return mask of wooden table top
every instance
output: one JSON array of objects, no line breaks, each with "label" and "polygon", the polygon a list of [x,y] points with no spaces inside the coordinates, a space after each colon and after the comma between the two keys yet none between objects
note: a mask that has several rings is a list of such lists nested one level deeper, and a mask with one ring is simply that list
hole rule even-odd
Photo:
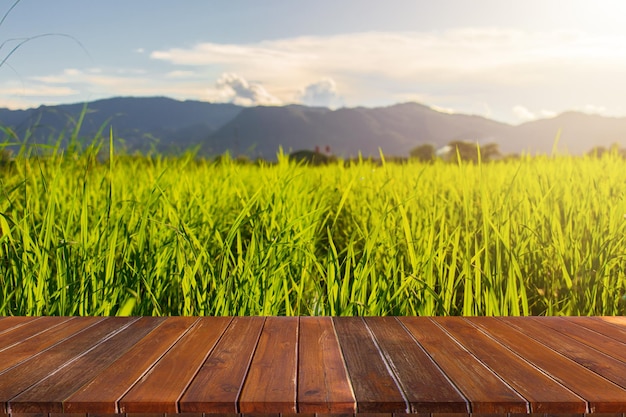
[{"label": "wooden table top", "polygon": [[568,414],[626,412],[626,317],[429,318],[407,317],[203,317],[135,318],[71,317],[4,317],[0,319],[0,399],[5,413],[322,413],[326,414],[357,413],[535,413]]}]

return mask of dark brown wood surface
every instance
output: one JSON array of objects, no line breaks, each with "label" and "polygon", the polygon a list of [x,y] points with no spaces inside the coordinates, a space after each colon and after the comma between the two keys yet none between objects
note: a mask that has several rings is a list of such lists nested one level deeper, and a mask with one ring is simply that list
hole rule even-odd
[{"label": "dark brown wood surface", "polygon": [[334,319],[335,326],[357,402],[357,412],[407,412],[409,407],[396,379],[396,376],[389,372],[389,366],[385,361],[378,345],[372,337],[362,317],[344,317]]},{"label": "dark brown wood surface", "polygon": [[479,330],[468,321],[447,317],[433,319],[439,324],[464,347],[475,356],[478,357],[506,383],[514,389],[530,403],[530,411],[534,413],[584,413],[586,409],[585,401],[526,361],[521,357],[505,348],[498,342]]},{"label": "dark brown wood surface", "polygon": [[332,320],[330,317],[300,317],[299,357],[298,372],[298,410],[302,413],[354,413],[356,409],[356,401],[349,382],[347,372]]},{"label": "dark brown wood surface", "polygon": [[116,417],[149,417],[182,412],[185,417],[218,416],[349,416],[355,413],[370,417],[390,417],[408,412],[421,417],[554,415],[582,417],[585,413],[619,417],[626,411],[626,317],[425,318],[413,317],[182,317],[158,318],[0,317],[0,415],[19,417],[103,416]]},{"label": "dark brown wood surface", "polygon": [[11,400],[11,408],[14,413],[63,412],[63,401],[88,382],[117,359],[131,347],[163,321],[163,318],[149,317],[143,317],[110,337],[102,341],[55,373],[46,377]]},{"label": "dark brown wood surface", "polygon": [[71,413],[109,414],[119,412],[117,404],[119,400],[144,374],[148,372],[159,359],[185,334],[197,319],[192,317],[171,317],[154,329],[140,341],[118,359],[89,382],[81,387],[64,401],[64,412]]},{"label": "dark brown wood surface", "polygon": [[391,369],[396,376],[409,404],[412,413],[416,413],[426,410],[433,412],[468,412],[468,404],[464,397],[432,359],[397,320],[391,320],[385,317],[369,317],[364,320],[372,332],[379,346]]},{"label": "dark brown wood surface", "polygon": [[266,318],[260,317],[253,317],[249,318],[235,317],[212,353],[204,364],[179,402],[181,412],[194,412],[235,413],[239,412],[237,402],[263,327]]},{"label": "dark brown wood surface", "polygon": [[155,366],[130,389],[119,402],[119,412],[124,413],[154,413],[159,412],[174,413],[178,412],[178,401],[216,343],[231,319],[223,317],[215,318],[202,318],[196,321],[193,326],[161,359]]},{"label": "dark brown wood surface", "polygon": [[521,332],[499,319],[486,320],[483,316],[469,319],[475,324],[489,334],[497,338],[502,344],[528,361],[584,399],[588,402],[589,411],[602,413],[621,412],[626,409],[626,390],[610,381],[604,376],[596,373],[540,343],[533,338],[536,334],[530,330]]},{"label": "dark brown wood surface", "polygon": [[474,413],[487,413],[527,412],[529,407],[527,401],[508,385],[492,370],[485,365],[483,361],[473,355],[462,346],[438,325],[428,318],[402,317],[400,319],[407,329],[426,350],[448,377],[460,390],[470,403],[470,410]]},{"label": "dark brown wood surface", "polygon": [[268,317],[265,321],[254,356],[250,365],[246,379],[239,398],[239,411],[243,413],[267,413],[278,412],[283,413],[296,412],[297,345],[298,335],[298,317]]}]

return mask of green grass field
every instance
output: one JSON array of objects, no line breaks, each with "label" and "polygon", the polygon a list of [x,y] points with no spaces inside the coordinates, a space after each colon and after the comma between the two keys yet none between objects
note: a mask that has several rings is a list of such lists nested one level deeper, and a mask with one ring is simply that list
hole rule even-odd
[{"label": "green grass field", "polygon": [[0,167],[0,314],[5,315],[471,315],[551,315],[624,314],[626,310],[626,162],[617,156],[589,157],[539,157],[478,165],[442,163],[328,165],[323,167],[299,166],[282,157],[276,165],[259,166],[196,161],[193,157],[159,158],[117,156],[99,163],[92,152],[62,156],[16,158]]}]

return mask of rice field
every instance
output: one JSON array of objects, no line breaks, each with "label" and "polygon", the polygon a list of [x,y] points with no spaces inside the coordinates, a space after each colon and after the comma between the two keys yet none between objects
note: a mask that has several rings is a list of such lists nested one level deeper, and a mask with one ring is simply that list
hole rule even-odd
[{"label": "rice field", "polygon": [[276,165],[242,165],[226,159],[218,163],[193,159],[192,155],[171,158],[115,156],[100,161],[92,151],[44,157],[21,156],[0,165],[0,315],[577,315],[626,313],[626,161],[612,154],[601,157],[523,157],[518,160],[480,164],[435,162],[402,164],[361,162],[347,167],[342,164],[314,167],[297,165],[281,155]]}]

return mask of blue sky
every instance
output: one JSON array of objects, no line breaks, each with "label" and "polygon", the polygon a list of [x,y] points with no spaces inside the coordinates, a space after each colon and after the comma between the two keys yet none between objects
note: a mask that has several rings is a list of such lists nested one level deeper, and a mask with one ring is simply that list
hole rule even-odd
[{"label": "blue sky", "polygon": [[[8,55],[21,39],[48,33],[66,34],[33,39],[14,52],[0,69],[0,107],[25,108],[45,104],[74,103],[115,96],[168,96],[174,98],[238,103],[244,105],[278,105],[298,103],[333,107],[382,106],[414,100],[443,111],[476,114],[513,124],[574,110],[613,116],[626,116],[626,24],[626,2],[619,0],[527,0],[523,1],[487,0],[385,0],[300,1],[286,0],[169,0],[21,0],[0,27],[0,60]],[[0,0],[0,16],[10,9],[16,0]]]}]

